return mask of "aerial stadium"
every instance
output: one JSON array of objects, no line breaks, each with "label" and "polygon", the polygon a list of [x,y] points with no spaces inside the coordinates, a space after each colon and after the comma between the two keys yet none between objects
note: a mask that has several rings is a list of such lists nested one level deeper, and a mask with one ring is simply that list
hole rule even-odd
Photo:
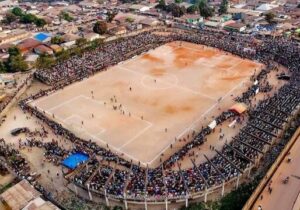
[{"label": "aerial stadium", "polygon": [[[102,44],[97,48],[57,64],[51,68],[37,71],[34,76],[45,84],[52,85],[49,89],[43,90],[21,101],[20,105],[23,110],[30,113],[47,125],[58,135],[68,139],[72,144],[71,155],[62,161],[62,169],[66,183],[76,194],[95,202],[121,203],[127,208],[161,208],[201,200],[205,201],[219,197],[236,188],[251,176],[252,171],[258,168],[265,155],[274,145],[279,144],[282,136],[293,120],[298,117],[300,100],[299,77],[299,61],[295,58],[300,55],[294,42],[270,37],[252,37],[213,31],[197,31],[172,28],[161,28],[150,30]],[[289,75],[288,79],[278,80],[279,75]]]}]

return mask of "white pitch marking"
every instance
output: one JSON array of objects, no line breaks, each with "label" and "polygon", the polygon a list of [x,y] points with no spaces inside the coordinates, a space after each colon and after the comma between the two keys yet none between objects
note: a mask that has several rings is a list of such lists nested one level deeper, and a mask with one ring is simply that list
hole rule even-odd
[{"label": "white pitch marking", "polygon": [[[216,99],[209,96],[200,92],[197,92],[188,88],[180,86],[177,84],[175,84],[175,85],[162,79],[159,79],[159,81],[166,84],[171,86],[172,87],[176,87],[180,89],[187,90],[185,91],[192,92],[194,94],[203,96],[204,97],[208,98],[214,101],[216,101]],[[120,67],[122,66],[118,67],[123,70],[131,72],[139,75],[143,75],[148,76],[154,79],[158,79],[156,78],[151,76],[143,73],[132,70],[125,67]],[[178,77],[175,75],[174,75],[174,76]]]},{"label": "white pitch marking", "polygon": [[152,123],[150,124],[143,129],[139,132],[132,138],[124,144],[119,147],[118,149],[122,149],[123,148],[127,145],[131,143],[133,141],[140,136],[147,130],[154,125]]},{"label": "white pitch marking", "polygon": [[64,102],[59,104],[55,106],[50,108],[50,109],[47,110],[50,111],[51,111],[56,109],[67,104],[69,104],[69,103],[78,99],[81,98],[81,95],[77,95],[79,96],[76,96],[68,100],[64,101]]}]

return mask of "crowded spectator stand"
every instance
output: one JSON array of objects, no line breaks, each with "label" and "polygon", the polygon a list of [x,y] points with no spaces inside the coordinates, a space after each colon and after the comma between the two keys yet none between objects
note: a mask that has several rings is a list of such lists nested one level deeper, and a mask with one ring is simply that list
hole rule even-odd
[{"label": "crowded spectator stand", "polygon": [[[300,52],[298,44],[282,37],[271,38],[265,37],[259,37],[259,45],[254,37],[213,31],[196,31],[167,28],[168,35],[161,36],[150,31],[140,33],[136,35],[104,44],[95,50],[86,52],[81,55],[77,55],[46,70],[38,70],[35,74],[36,78],[53,86],[49,89],[41,91],[20,102],[20,107],[24,110],[35,116],[49,126],[55,133],[64,137],[73,143],[74,151],[62,151],[58,148],[61,159],[67,153],[81,152],[91,157],[75,169],[65,175],[69,181],[73,183],[75,187],[80,187],[88,191],[89,198],[93,201],[93,194],[104,197],[108,205],[109,199],[122,200],[127,208],[127,202],[136,201],[143,203],[156,202],[165,202],[181,200],[188,202],[189,198],[204,197],[205,202],[209,193],[216,191],[220,191],[223,197],[225,185],[234,181],[238,188],[241,176],[250,174],[252,168],[258,164],[259,160],[270,147],[277,142],[285,128],[299,110],[300,96],[300,59]],[[250,117],[247,123],[233,139],[230,143],[226,143],[222,149],[216,152],[215,156],[210,159],[205,156],[207,162],[196,165],[194,157],[189,158],[193,164],[193,168],[181,169],[178,161],[187,155],[191,149],[203,144],[206,136],[214,131],[209,125],[196,133],[193,139],[172,155],[157,168],[146,168],[118,156],[106,148],[99,147],[96,143],[79,138],[59,124],[49,118],[35,107],[28,106],[28,102],[52,93],[72,83],[83,79],[129,58],[171,41],[183,41],[211,46],[251,60],[256,60],[265,64],[266,68],[253,77],[253,85],[239,97],[235,99],[237,103],[251,104],[251,100],[259,91],[266,92],[272,89],[265,76],[280,64],[286,67],[291,74],[290,81],[277,91],[275,95],[262,101],[256,106],[247,111]],[[222,113],[214,119],[215,126],[240,115],[236,110],[229,110]],[[178,166],[179,171],[172,170],[173,166]]]}]

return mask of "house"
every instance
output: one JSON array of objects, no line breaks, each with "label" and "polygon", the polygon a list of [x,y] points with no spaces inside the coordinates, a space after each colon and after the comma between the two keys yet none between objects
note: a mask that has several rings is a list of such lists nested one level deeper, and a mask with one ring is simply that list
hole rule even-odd
[{"label": "house", "polygon": [[74,4],[70,5],[69,5],[64,8],[64,12],[65,11],[75,14],[83,10],[82,9],[82,8]]},{"label": "house", "polygon": [[20,29],[18,29],[14,30],[5,32],[2,32],[0,35],[0,44],[7,43],[9,43],[20,40],[27,38],[31,35],[30,33],[24,30]]},{"label": "house", "polygon": [[64,34],[62,37],[62,39],[66,42],[75,41],[80,38],[82,38],[80,36],[72,34]]},{"label": "house", "polygon": [[8,53],[8,49],[14,46],[13,44],[7,44],[9,43],[5,44],[1,44],[0,47],[0,52],[3,53]]},{"label": "house", "polygon": [[225,30],[233,32],[242,32],[246,30],[246,25],[242,23],[230,23],[232,24],[228,24],[225,26],[224,27]]},{"label": "house", "polygon": [[1,88],[6,87],[10,87],[8,86],[12,87],[15,83],[16,85],[16,81],[15,79],[12,75],[6,74],[2,74],[4,75],[0,75],[0,86]]},{"label": "house", "polygon": [[194,5],[192,4],[187,2],[183,2],[179,4],[180,7],[184,7],[186,9]]},{"label": "house", "polygon": [[119,26],[117,27],[116,27],[112,29],[111,29],[109,33],[113,34],[114,35],[122,35],[126,33],[127,31],[125,26]]},{"label": "house", "polygon": [[130,6],[129,9],[133,11],[140,12],[144,12],[149,10],[150,8],[147,6],[139,4],[134,4]]},{"label": "house", "polygon": [[34,48],[34,52],[40,55],[43,54],[53,55],[53,50],[51,48],[44,45],[40,45]]},{"label": "house", "polygon": [[22,54],[25,54],[30,51],[34,48],[41,44],[42,43],[32,38],[30,38],[23,40],[23,41],[16,45],[16,47],[20,50]]},{"label": "house", "polygon": [[30,66],[34,66],[37,59],[38,59],[39,55],[35,54],[28,54],[25,58],[25,62]]},{"label": "house", "polygon": [[146,27],[150,26],[151,27],[159,25],[159,23],[160,23],[157,19],[148,17],[143,19],[138,23],[142,24],[142,26],[146,26]]},{"label": "house", "polygon": [[84,37],[87,41],[92,41],[96,39],[99,39],[100,37],[100,35],[96,33],[87,33],[89,34],[85,34]]},{"label": "house", "polygon": [[274,4],[270,4],[266,3],[267,4],[262,4],[254,10],[259,11],[265,12],[269,11],[279,6],[279,5]]},{"label": "house", "polygon": [[204,24],[206,27],[215,28],[219,28],[220,27],[220,23],[219,22],[209,21],[205,21]]},{"label": "house", "polygon": [[3,0],[5,1],[0,1],[0,11],[6,11],[11,9],[19,5],[18,4],[16,1],[8,0]]},{"label": "house", "polygon": [[64,33],[69,34],[74,33],[74,34],[78,32],[78,28],[73,22],[71,23],[67,22],[63,23],[65,21],[61,21],[63,22],[60,22],[60,25],[58,30],[60,33]]},{"label": "house", "polygon": [[52,44],[54,45],[50,45],[50,48],[55,52],[53,53],[57,53],[61,51],[62,51],[62,47],[58,46],[60,45]]},{"label": "house", "polygon": [[202,22],[203,22],[204,18],[203,20],[203,17],[198,14],[187,14],[182,17],[183,18],[184,18],[187,23],[196,25]]},{"label": "house", "polygon": [[5,191],[0,195],[0,201],[6,209],[15,210],[35,210],[40,209],[55,210],[59,210],[59,208],[55,206],[55,205],[48,201],[46,201],[41,198],[41,194],[26,180],[24,179],[15,185],[11,187]]}]

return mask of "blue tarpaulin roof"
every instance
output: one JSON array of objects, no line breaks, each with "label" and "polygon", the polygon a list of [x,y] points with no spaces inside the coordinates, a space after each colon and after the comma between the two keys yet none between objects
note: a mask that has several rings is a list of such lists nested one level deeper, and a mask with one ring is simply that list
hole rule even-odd
[{"label": "blue tarpaulin roof", "polygon": [[64,160],[63,160],[62,164],[66,167],[70,169],[74,169],[81,164],[85,162],[89,159],[89,156],[85,154],[81,153],[75,153],[71,155]]},{"label": "blue tarpaulin roof", "polygon": [[45,40],[49,37],[50,37],[50,35],[45,33],[39,33],[35,35],[34,38],[39,41],[43,42]]}]

